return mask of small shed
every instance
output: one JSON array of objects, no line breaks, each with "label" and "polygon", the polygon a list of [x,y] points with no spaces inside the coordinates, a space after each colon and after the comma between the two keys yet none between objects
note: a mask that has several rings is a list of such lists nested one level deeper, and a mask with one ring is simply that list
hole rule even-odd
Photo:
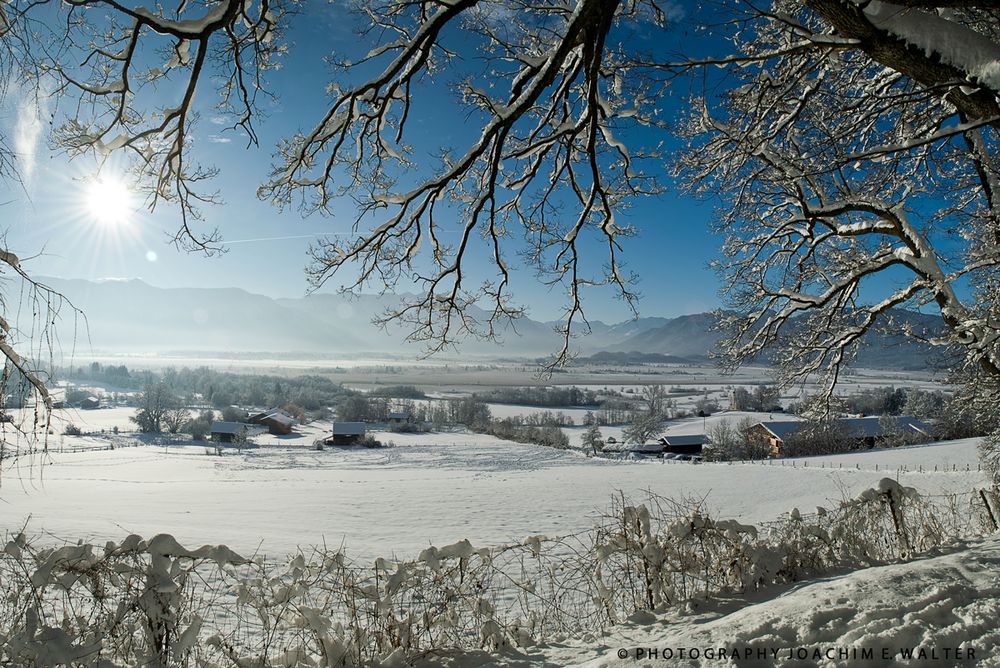
[{"label": "small shed", "polygon": [[605,443],[601,449],[601,452],[605,454],[619,454],[623,452],[627,444],[619,444],[616,439],[609,438]]},{"label": "small shed", "polygon": [[711,443],[710,439],[704,434],[697,434],[693,435],[668,435],[660,438],[659,442],[664,453],[675,454],[702,455],[703,447]]},{"label": "small shed", "polygon": [[400,412],[390,412],[387,416],[387,423],[391,425],[408,424],[413,422],[413,414],[407,411],[402,411]]},{"label": "small shed", "polygon": [[294,426],[297,422],[296,418],[285,411],[280,409],[272,409],[272,410],[254,414],[248,418],[248,422],[266,427],[271,435],[287,435],[292,433]]},{"label": "small shed", "polygon": [[226,443],[245,441],[248,434],[249,425],[247,423],[223,421],[212,422],[211,429],[211,440],[215,442]]},{"label": "small shed", "polygon": [[334,422],[331,437],[324,442],[329,445],[352,445],[357,443],[365,437],[366,431],[366,424],[363,422]]},{"label": "small shed", "polygon": [[638,457],[658,457],[662,455],[664,451],[662,443],[658,442],[653,443],[631,444],[624,446],[623,452],[630,455]]},{"label": "small shed", "polygon": [[100,407],[100,400],[98,397],[91,395],[81,400],[78,405],[82,409],[96,409]]}]

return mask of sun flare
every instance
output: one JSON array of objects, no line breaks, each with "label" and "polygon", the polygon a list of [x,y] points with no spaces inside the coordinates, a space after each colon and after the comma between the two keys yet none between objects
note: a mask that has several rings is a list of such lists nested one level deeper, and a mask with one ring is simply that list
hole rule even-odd
[{"label": "sun flare", "polygon": [[118,226],[127,223],[132,217],[134,210],[134,202],[132,193],[122,180],[111,176],[101,176],[89,182],[86,193],[85,206],[88,214],[99,224],[110,226]]}]

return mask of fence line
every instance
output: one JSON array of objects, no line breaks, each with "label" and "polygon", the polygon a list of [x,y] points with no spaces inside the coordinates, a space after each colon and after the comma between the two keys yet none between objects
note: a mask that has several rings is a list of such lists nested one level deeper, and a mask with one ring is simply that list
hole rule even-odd
[{"label": "fence line", "polygon": [[[754,460],[700,461],[698,465],[747,465],[768,466],[805,469],[810,468],[822,470],[859,470],[890,473],[955,473],[982,472],[982,464],[977,462],[975,470],[969,462],[963,465],[942,463],[931,466],[902,464],[894,465],[874,464],[874,468],[866,466],[863,470],[860,463],[844,466],[843,462],[791,460],[772,458],[773,459]],[[692,461],[662,460],[663,464],[680,465],[690,465]]]}]

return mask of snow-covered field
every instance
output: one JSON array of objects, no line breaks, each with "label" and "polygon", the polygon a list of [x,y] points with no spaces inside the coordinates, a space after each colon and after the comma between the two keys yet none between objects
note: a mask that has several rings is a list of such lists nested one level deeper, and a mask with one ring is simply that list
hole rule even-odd
[{"label": "snow-covered field", "polygon": [[[107,450],[108,443],[136,442],[134,434],[111,437],[113,429],[128,430],[134,409],[112,408],[87,411],[59,410],[53,416],[48,453],[25,455],[4,463],[0,479],[0,530],[14,532],[25,526],[41,540],[121,540],[126,534],[173,534],[183,545],[226,544],[241,553],[255,553],[278,559],[309,545],[344,546],[349,556],[364,564],[379,556],[412,558],[429,545],[448,545],[467,538],[476,547],[519,541],[531,535],[563,536],[590,528],[618,493],[640,500],[646,493],[703,503],[711,514],[752,524],[771,521],[794,508],[807,512],[851,498],[888,476],[927,495],[968,492],[987,483],[979,469],[975,439],[820,457],[740,464],[607,460],[460,431],[424,434],[373,433],[393,448],[312,448],[313,440],[329,432],[329,421],[300,426],[293,436],[257,435],[257,446],[217,456],[211,444],[140,445]],[[924,556],[911,563],[877,567],[654,614],[637,613],[630,622],[597,635],[547,639],[543,644],[498,653],[457,653],[433,657],[432,664],[457,667],[538,665],[751,666],[1000,665],[996,619],[1000,613],[1000,541],[990,540],[962,549]],[[790,418],[786,415],[721,412],[708,417],[673,421],[664,431],[675,434],[701,433],[724,421]],[[523,414],[539,408],[496,406],[493,413]],[[572,445],[579,446],[584,427],[566,427]],[[83,437],[62,434],[67,423],[83,428]],[[622,428],[602,427],[602,437],[621,436]],[[26,426],[33,416],[26,412],[14,416]],[[903,661],[901,651],[916,651],[915,659]],[[6,425],[3,438],[17,440]]]},{"label": "snow-covered field", "polygon": [[[409,434],[375,433],[379,439],[395,442],[395,447],[373,450],[358,448],[313,450],[303,444],[268,445],[217,456],[206,446],[144,446],[105,451],[53,453],[21,457],[5,465],[0,490],[0,529],[13,530],[28,522],[29,529],[71,538],[120,539],[124,533],[172,533],[184,544],[223,543],[243,552],[259,549],[271,555],[291,552],[296,546],[345,544],[349,553],[362,558],[395,555],[409,558],[430,544],[447,544],[466,537],[475,545],[498,544],[533,534],[562,535],[588,528],[617,492],[639,497],[647,490],[666,497],[703,499],[711,512],[750,523],[771,520],[795,507],[830,505],[877,483],[891,469],[924,465],[925,472],[899,472],[899,481],[928,494],[963,491],[985,482],[976,469],[974,440],[844,456],[844,468],[796,467],[753,464],[705,464],[613,461],[587,458],[579,453],[507,442],[490,436],[463,433]],[[961,470],[930,472],[935,463]]]},{"label": "snow-covered field", "polygon": [[[116,428],[122,431],[130,431],[135,429],[136,425],[130,418],[135,415],[136,409],[132,407],[112,407],[90,410],[72,408],[56,409],[52,411],[50,418],[50,443],[54,441],[58,442],[58,436],[62,435],[67,425],[75,425],[85,432],[111,431]],[[6,411],[13,419],[13,425],[22,427],[25,431],[29,430],[36,417],[33,408],[25,409],[10,409]]]}]

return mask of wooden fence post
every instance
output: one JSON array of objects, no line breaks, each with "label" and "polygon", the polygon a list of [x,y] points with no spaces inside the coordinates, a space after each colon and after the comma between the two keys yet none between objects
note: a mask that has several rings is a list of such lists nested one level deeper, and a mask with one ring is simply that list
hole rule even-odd
[{"label": "wooden fence post", "polygon": [[987,495],[986,490],[980,488],[979,493],[982,500],[988,516],[992,524],[994,532],[1000,529],[988,496]]},{"label": "wooden fence post", "polygon": [[891,490],[884,493],[886,499],[891,513],[896,534],[902,548],[904,552],[903,556],[908,556],[911,550],[908,539],[905,533],[901,513],[897,506]]}]

